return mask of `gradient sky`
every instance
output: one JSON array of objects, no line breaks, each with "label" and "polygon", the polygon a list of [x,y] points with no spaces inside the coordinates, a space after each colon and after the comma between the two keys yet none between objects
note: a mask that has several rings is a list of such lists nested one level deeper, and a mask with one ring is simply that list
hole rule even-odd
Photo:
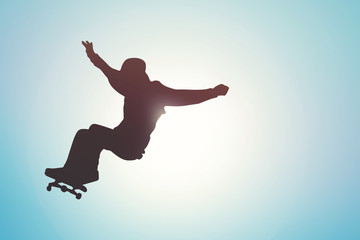
[{"label": "gradient sky", "polygon": [[[0,231],[1,239],[167,239],[253,239],[257,240],[282,239],[360,239],[360,130],[360,66],[360,3],[355,1],[221,1],[0,1],[1,125],[1,180]],[[112,89],[103,75],[86,57],[81,40],[93,41],[96,52],[115,68],[119,68],[126,58],[139,57],[145,60],[149,77],[173,88],[199,89],[213,87],[222,82],[230,87],[228,95],[198,105],[183,107],[168,107],[158,123],[143,160],[131,162],[122,161],[109,152],[102,152],[99,168],[101,180],[88,185],[88,190],[80,201],[56,188],[48,193],[45,188],[50,180],[44,174],[45,168],[63,166],[74,135],[78,129],[88,128],[93,122],[113,128],[121,121],[123,98]]]}]

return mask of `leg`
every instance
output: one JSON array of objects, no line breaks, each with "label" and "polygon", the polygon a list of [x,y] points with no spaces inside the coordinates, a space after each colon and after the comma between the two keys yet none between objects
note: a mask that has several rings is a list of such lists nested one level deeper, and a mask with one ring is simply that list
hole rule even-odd
[{"label": "leg", "polygon": [[113,142],[114,136],[113,130],[102,126],[93,124],[89,129],[82,129],[77,132],[74,139],[69,153],[68,158],[64,167],[67,168],[78,168],[82,170],[86,167],[86,169],[93,170],[97,170],[100,154],[103,149],[109,149],[112,142]]},{"label": "leg", "polygon": [[75,136],[66,162],[63,168],[53,169],[46,169],[45,174],[50,177],[54,178],[63,182],[74,183],[74,182],[83,183],[94,181],[98,180],[98,172],[97,170],[100,154],[103,149],[108,149],[110,144],[113,142],[113,130],[108,128],[97,125],[93,125],[88,129],[82,129],[77,132]]}]

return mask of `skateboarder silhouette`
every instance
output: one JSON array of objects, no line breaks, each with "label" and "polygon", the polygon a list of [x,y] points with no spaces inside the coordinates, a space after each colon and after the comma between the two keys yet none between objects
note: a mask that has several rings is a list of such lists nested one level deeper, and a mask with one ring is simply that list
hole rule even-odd
[{"label": "skateboarder silhouette", "polygon": [[[116,91],[125,97],[123,111],[123,121],[116,127],[112,129],[95,124],[91,125],[88,129],[82,129],[77,132],[75,136],[65,165],[61,168],[47,168],[44,174],[56,180],[48,185],[49,192],[52,186],[59,187],[63,191],[68,191],[76,195],[77,199],[81,197],[80,193],[75,192],[75,189],[86,191],[84,184],[99,180],[98,169],[99,159],[101,151],[105,149],[111,151],[119,157],[125,160],[132,160],[141,159],[150,140],[150,136],[156,125],[156,123],[160,116],[165,113],[164,106],[182,106],[200,103],[219,96],[227,94],[228,87],[222,84],[215,86],[217,87],[201,90],[178,90],[166,87],[158,81],[151,81],[145,71],[147,66],[144,61],[138,58],[130,58],[124,61],[120,70],[113,69],[97,54],[94,52],[92,43],[87,41],[82,43],[86,49],[86,53],[92,63],[102,71],[108,79],[109,83]],[[60,181],[73,187],[72,190],[58,184]]]}]

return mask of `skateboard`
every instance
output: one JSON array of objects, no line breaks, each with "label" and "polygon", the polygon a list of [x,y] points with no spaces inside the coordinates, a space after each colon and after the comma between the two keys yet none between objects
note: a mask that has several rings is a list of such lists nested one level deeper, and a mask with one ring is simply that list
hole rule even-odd
[{"label": "skateboard", "polygon": [[[47,188],[45,188],[49,191],[51,191],[52,187],[60,188],[62,192],[68,192],[74,195],[75,195],[76,199],[81,199],[82,195],[81,193],[76,191],[76,190],[80,190],[84,192],[87,192],[87,188],[82,184],[77,184],[71,183],[64,181],[56,179],[55,180],[55,181],[48,184]],[[72,187],[72,189],[68,188],[66,185],[60,185],[59,183],[67,184],[68,185]]]}]

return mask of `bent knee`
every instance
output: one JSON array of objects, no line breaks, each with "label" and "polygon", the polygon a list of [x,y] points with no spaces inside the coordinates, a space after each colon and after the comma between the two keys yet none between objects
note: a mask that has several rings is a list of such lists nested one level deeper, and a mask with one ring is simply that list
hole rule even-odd
[{"label": "bent knee", "polygon": [[94,130],[99,128],[101,126],[97,124],[92,124],[89,128],[89,130]]},{"label": "bent knee", "polygon": [[105,127],[97,124],[92,124],[89,128],[90,131],[93,132],[100,132],[105,130],[109,130]]},{"label": "bent knee", "polygon": [[88,134],[89,130],[87,129],[81,129],[77,131],[76,136],[83,136]]}]

